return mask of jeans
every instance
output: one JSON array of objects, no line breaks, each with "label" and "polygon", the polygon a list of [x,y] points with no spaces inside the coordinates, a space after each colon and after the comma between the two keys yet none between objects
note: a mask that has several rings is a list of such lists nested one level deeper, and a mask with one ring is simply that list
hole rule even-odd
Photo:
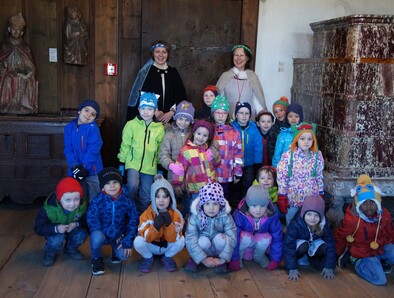
[{"label": "jeans", "polygon": [[382,267],[380,260],[385,260],[390,263],[394,265],[394,244],[385,244],[383,255],[372,257],[362,258],[355,262],[354,268],[356,272],[361,278],[366,280],[374,285],[384,285],[387,283],[387,279]]},{"label": "jeans", "polygon": [[76,250],[84,243],[87,237],[87,231],[83,228],[78,227],[69,233],[59,233],[53,236],[49,236],[45,237],[47,241],[45,245],[45,253],[54,256],[62,250],[64,241],[65,241],[65,245],[64,249],[69,251]]},{"label": "jeans", "polygon": [[93,175],[85,178],[81,183],[84,193],[88,195],[89,201],[92,201],[101,191],[99,184],[99,182],[98,175]]},{"label": "jeans", "polygon": [[184,248],[185,244],[185,239],[182,235],[176,242],[168,243],[166,247],[161,247],[157,245],[150,243],[146,242],[146,239],[141,236],[137,236],[134,241],[133,245],[135,250],[144,258],[150,258],[154,255],[163,255],[163,254],[167,257],[173,257]]},{"label": "jeans", "polygon": [[242,168],[242,172],[243,172],[241,180],[242,186],[242,188],[241,199],[245,197],[247,192],[247,191],[252,184],[254,179],[255,179],[254,168],[254,166],[252,165],[250,166],[246,166]]},{"label": "jeans", "polygon": [[290,222],[295,215],[299,209],[299,207],[295,207],[291,206],[288,209],[288,211],[286,215],[285,214],[286,222],[286,226],[288,226]]},{"label": "jeans", "polygon": [[98,230],[91,232],[90,239],[90,245],[92,257],[92,259],[102,258],[102,246],[104,245],[108,245],[108,244],[112,246],[112,249],[116,256],[117,257],[122,260],[126,260],[127,258],[124,254],[124,248],[122,247],[118,249],[117,250],[118,245],[115,241],[110,239],[106,237],[104,233]]},{"label": "jeans", "polygon": [[[127,169],[127,185],[129,192],[129,197],[135,201],[137,208],[141,214],[146,210],[149,205],[151,201],[150,194],[151,185],[153,185],[154,175],[150,175],[141,173],[133,169]],[[137,192],[139,189],[138,195],[137,197]]]}]

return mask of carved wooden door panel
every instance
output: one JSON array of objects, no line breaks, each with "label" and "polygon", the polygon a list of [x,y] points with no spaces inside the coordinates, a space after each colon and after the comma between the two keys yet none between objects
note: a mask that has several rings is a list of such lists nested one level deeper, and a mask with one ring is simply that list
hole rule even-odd
[{"label": "carved wooden door panel", "polygon": [[150,56],[149,48],[152,42],[157,39],[164,39],[172,46],[169,64],[176,67],[182,78],[185,86],[188,98],[198,109],[202,105],[202,89],[209,84],[216,84],[217,80],[221,73],[231,67],[231,50],[233,45],[240,42],[241,32],[242,1],[206,0],[193,1],[189,0],[143,0],[142,5],[142,31],[141,46],[142,50],[141,65],[145,63]]}]

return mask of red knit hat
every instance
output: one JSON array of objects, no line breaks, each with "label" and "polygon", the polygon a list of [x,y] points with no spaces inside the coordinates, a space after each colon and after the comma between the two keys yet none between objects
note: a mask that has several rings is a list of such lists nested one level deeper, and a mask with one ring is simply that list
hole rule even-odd
[{"label": "red knit hat", "polygon": [[218,95],[217,88],[215,85],[208,85],[204,88],[203,93],[203,94],[207,91],[211,91],[215,96],[216,97]]},{"label": "red knit hat", "polygon": [[196,130],[200,127],[204,127],[208,130],[209,134],[209,137],[213,136],[214,132],[214,128],[211,122],[204,120],[199,120],[195,122],[194,125],[192,129],[192,134],[194,134]]},{"label": "red knit hat", "polygon": [[60,201],[63,195],[68,192],[79,192],[80,194],[80,198],[82,198],[83,194],[82,188],[79,182],[75,179],[71,177],[66,177],[59,182],[56,188],[56,197],[58,201]]}]

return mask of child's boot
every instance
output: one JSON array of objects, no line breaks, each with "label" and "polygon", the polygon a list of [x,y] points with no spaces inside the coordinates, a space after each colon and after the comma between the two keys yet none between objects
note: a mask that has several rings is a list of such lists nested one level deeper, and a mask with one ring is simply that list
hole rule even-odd
[{"label": "child's boot", "polygon": [[176,268],[176,264],[172,257],[169,257],[163,256],[161,260],[164,266],[164,267],[167,272],[171,272],[176,271],[177,267]]},{"label": "child's boot", "polygon": [[150,258],[143,258],[141,263],[140,270],[141,272],[145,273],[149,273],[151,271],[153,264],[153,260],[154,262],[153,256]]},{"label": "child's boot", "polygon": [[65,247],[64,249],[64,253],[69,257],[74,260],[83,260],[84,258],[84,257],[80,251],[77,248],[73,247]]},{"label": "child's boot", "polygon": [[43,260],[42,261],[42,265],[48,267],[53,265],[55,261],[56,257],[56,254],[53,254],[48,252],[44,252]]},{"label": "child's boot", "polygon": [[197,264],[192,260],[194,259],[190,258],[185,267],[184,270],[188,272],[193,273],[197,272]]},{"label": "child's boot", "polygon": [[116,256],[116,252],[115,254],[114,250],[112,250],[112,254],[111,261],[112,264],[118,264],[122,262],[122,260]]}]

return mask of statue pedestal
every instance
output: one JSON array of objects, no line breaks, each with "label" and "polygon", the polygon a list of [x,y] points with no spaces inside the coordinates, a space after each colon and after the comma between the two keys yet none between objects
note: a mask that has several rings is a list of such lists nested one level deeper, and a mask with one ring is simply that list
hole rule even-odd
[{"label": "statue pedestal", "polygon": [[360,15],[354,15],[310,24],[314,32],[312,57],[307,59],[294,59],[294,71],[292,91],[292,101],[303,105],[305,120],[317,123],[319,147],[326,161],[325,182],[325,191],[335,196],[349,196],[351,188],[355,187],[357,176],[367,173],[386,195],[393,196],[394,192],[394,38],[394,16]]}]

